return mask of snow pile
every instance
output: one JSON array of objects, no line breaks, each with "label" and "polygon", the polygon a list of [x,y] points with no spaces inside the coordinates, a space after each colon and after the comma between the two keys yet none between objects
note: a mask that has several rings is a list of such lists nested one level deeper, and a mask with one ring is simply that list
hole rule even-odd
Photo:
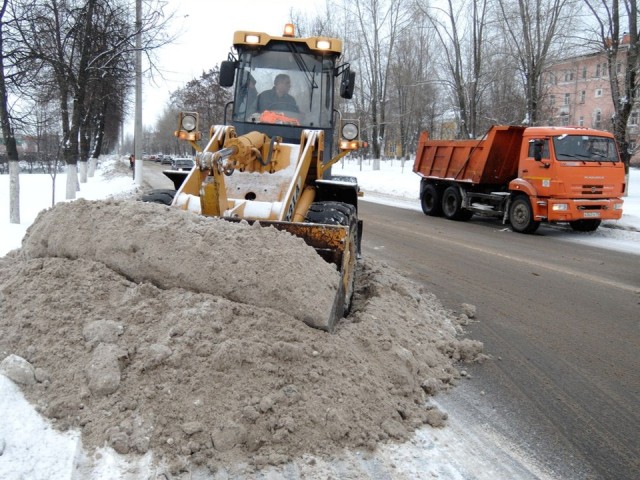
[{"label": "snow pile", "polygon": [[[107,445],[126,456],[152,455],[161,472],[214,471],[248,463],[254,468],[287,462],[305,454],[326,455],[344,448],[375,448],[381,440],[407,440],[420,425],[444,426],[446,414],[424,404],[429,396],[454,384],[459,375],[454,363],[483,360],[481,343],[457,339],[458,322],[466,323],[466,315],[456,318],[431,295],[387,266],[366,260],[359,273],[352,314],[331,334],[308,327],[294,317],[296,311],[237,300],[237,289],[218,290],[214,294],[184,281],[152,284],[130,271],[125,275],[99,261],[107,239],[85,245],[59,246],[59,240],[39,233],[39,218],[25,241],[25,249],[0,259],[0,329],[5,333],[0,340],[0,359],[8,358],[3,371],[19,383],[28,399],[61,430],[79,429],[84,446],[93,449]],[[135,270],[160,271],[170,253],[158,248],[164,221],[135,222],[117,221],[109,226],[119,270],[129,261]],[[211,251],[250,265],[265,253],[259,248],[242,248],[230,241]],[[144,215],[152,206],[131,202],[126,205],[106,202],[92,209],[118,209],[132,215]],[[45,253],[58,247],[88,254],[88,258],[61,258]],[[178,244],[194,245],[193,228],[175,228]],[[289,264],[274,261],[269,267],[276,279],[291,275]],[[325,276],[324,264],[312,261],[305,266],[317,278]],[[270,229],[242,227],[261,239],[270,238]],[[212,221],[208,228],[225,230],[224,222]],[[4,459],[14,449],[8,437]],[[199,262],[208,262],[204,250]],[[473,316],[472,305],[464,310]],[[124,237],[141,241],[128,243]],[[182,251],[173,258],[185,258]]]},{"label": "snow pile", "polygon": [[99,261],[128,278],[138,282],[146,281],[164,288],[182,287],[189,290],[222,296],[238,302],[280,309],[311,325],[323,325],[333,312],[340,276],[334,265],[325,262],[302,239],[272,228],[233,223],[157,204],[125,201],[79,201],[61,204],[40,214],[25,236],[22,249],[26,258],[46,257],[81,258]]}]

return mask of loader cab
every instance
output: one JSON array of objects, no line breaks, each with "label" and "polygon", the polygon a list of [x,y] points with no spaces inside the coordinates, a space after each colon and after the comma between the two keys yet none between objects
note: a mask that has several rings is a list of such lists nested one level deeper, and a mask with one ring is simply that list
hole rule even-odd
[{"label": "loader cab", "polygon": [[281,137],[285,143],[299,143],[302,131],[306,129],[323,130],[325,134],[325,153],[331,157],[334,130],[339,120],[334,111],[334,101],[335,83],[339,83],[341,95],[345,98],[352,98],[354,75],[347,65],[339,65],[338,60],[341,54],[342,42],[338,39],[322,37],[296,38],[286,33],[284,37],[273,37],[259,32],[236,32],[234,36],[234,47],[238,55],[221,64],[220,85],[234,88],[234,100],[229,106],[231,110],[231,123],[239,135],[258,130],[270,137]]}]

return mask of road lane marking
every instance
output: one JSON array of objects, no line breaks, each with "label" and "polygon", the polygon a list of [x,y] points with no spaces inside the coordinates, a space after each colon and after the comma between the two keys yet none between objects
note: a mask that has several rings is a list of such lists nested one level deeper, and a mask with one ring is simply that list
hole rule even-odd
[{"label": "road lane marking", "polygon": [[[447,245],[453,245],[486,254],[492,255],[523,264],[532,267],[540,268],[590,281],[591,282],[611,287],[617,288],[634,293],[640,293],[640,286],[636,286],[601,278],[591,274],[583,273],[570,269],[561,267],[545,262],[536,261],[503,253],[487,248],[467,244],[450,238],[444,239],[440,236],[418,231],[419,230],[407,228],[395,225],[396,234],[399,230],[442,242],[446,242]],[[368,219],[367,223],[372,224],[387,225],[387,224]]]}]

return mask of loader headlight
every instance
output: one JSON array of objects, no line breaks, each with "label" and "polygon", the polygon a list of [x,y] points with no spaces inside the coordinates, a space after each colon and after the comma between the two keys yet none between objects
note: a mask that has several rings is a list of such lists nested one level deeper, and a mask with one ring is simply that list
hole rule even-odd
[{"label": "loader headlight", "polygon": [[196,129],[197,125],[197,120],[194,114],[184,114],[182,117],[182,125],[181,123],[182,129],[183,129],[188,132],[191,132]]},{"label": "loader headlight", "polygon": [[557,203],[552,205],[552,210],[555,211],[567,211],[568,209],[568,204],[561,203]]},{"label": "loader headlight", "polygon": [[621,203],[615,203],[614,206],[614,210],[622,210],[623,206],[623,204]]},{"label": "loader headlight", "polygon": [[353,140],[358,137],[358,128],[356,124],[352,123],[344,123],[342,127],[342,137],[347,140],[349,141]]}]

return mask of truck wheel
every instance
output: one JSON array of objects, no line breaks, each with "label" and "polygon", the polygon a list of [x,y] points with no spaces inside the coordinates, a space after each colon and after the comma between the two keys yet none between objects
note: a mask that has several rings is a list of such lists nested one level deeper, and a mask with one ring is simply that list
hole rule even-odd
[{"label": "truck wheel", "polygon": [[593,219],[587,220],[580,220],[569,222],[571,227],[574,231],[585,232],[589,232],[594,231],[601,225],[601,220]]},{"label": "truck wheel", "polygon": [[462,198],[458,186],[448,186],[445,190],[442,196],[442,203],[441,201],[443,215],[448,219],[466,221],[472,216],[472,212],[465,211],[462,207]]},{"label": "truck wheel", "polygon": [[522,195],[518,195],[512,200],[509,210],[509,220],[513,230],[519,233],[534,233],[540,225],[540,221],[534,221],[532,208],[528,197]]},{"label": "truck wheel", "polygon": [[420,196],[421,204],[422,209],[425,215],[430,216],[442,216],[442,207],[440,191],[432,184],[427,184],[422,191]]},{"label": "truck wheel", "polygon": [[154,203],[158,203],[166,205],[171,205],[176,194],[176,190],[166,189],[157,189],[150,192],[141,196],[140,200],[144,202]]},{"label": "truck wheel", "polygon": [[[355,206],[350,204],[332,201],[312,203],[305,217],[305,222],[329,225],[341,225],[349,227],[349,262],[344,297],[343,315],[346,316],[350,311],[355,284],[355,274],[357,255],[358,220]],[[330,325],[329,331],[333,330],[333,325]]]}]

